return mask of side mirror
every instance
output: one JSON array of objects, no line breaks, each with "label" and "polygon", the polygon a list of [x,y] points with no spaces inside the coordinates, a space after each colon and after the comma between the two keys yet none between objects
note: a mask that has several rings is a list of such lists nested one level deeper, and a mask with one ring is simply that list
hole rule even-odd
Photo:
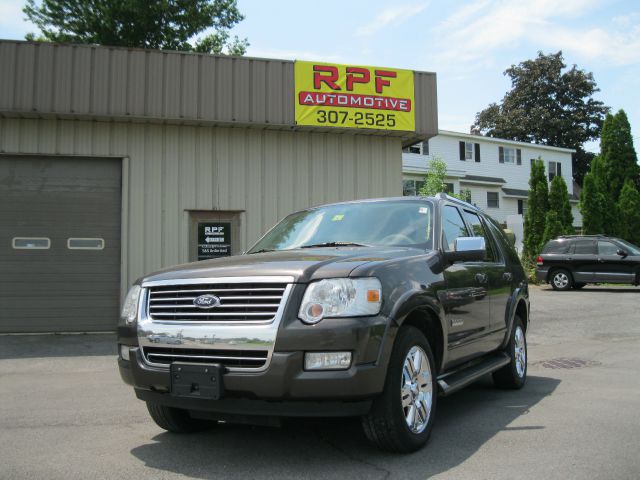
[{"label": "side mirror", "polygon": [[624,258],[628,256],[628,252],[627,251],[622,249],[618,249],[616,253],[620,256]]},{"label": "side mirror", "polygon": [[448,262],[453,263],[459,261],[467,261],[471,262],[478,261],[483,261],[486,257],[486,248],[485,239],[482,237],[460,237],[455,240],[454,247],[454,251],[450,252],[445,252],[445,257]]}]

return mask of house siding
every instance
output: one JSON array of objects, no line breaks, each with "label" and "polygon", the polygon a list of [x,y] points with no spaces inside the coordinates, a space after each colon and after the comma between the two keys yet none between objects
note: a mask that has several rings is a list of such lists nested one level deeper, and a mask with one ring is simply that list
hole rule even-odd
[{"label": "house siding", "polygon": [[[426,173],[428,162],[435,157],[443,159],[447,164],[447,183],[453,183],[455,194],[466,189],[471,189],[471,201],[501,223],[505,223],[510,215],[518,215],[518,198],[506,196],[502,188],[528,190],[531,170],[531,160],[540,158],[544,161],[547,178],[549,170],[549,162],[561,163],[562,175],[568,187],[569,195],[573,195],[573,188],[571,150],[533,145],[521,142],[488,140],[484,137],[441,131],[439,135],[429,140],[429,155],[403,153],[403,175],[405,179],[419,179]],[[460,160],[460,140],[480,144],[480,162],[475,162],[475,147],[474,158],[469,160]],[[510,148],[517,148],[521,150],[521,165],[508,163],[499,163],[499,146]],[[491,184],[465,180],[466,175],[489,177],[495,177],[505,180],[504,184]],[[487,192],[499,192],[499,208],[488,208],[487,203]],[[572,212],[574,216],[574,226],[578,227],[582,226],[582,219],[576,203],[572,201]]]}]

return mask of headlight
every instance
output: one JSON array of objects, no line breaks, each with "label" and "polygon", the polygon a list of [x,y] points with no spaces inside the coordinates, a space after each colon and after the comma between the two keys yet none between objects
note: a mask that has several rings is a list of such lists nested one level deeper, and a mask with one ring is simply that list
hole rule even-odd
[{"label": "headlight", "polygon": [[324,318],[334,317],[366,316],[379,314],[381,304],[381,285],[379,280],[375,278],[362,278],[358,279],[338,278],[336,279],[327,279],[311,283],[307,288],[299,312],[299,318],[306,323],[313,324],[317,323]]},{"label": "headlight", "polygon": [[136,320],[138,312],[138,306],[140,295],[142,290],[139,285],[134,285],[129,291],[125,299],[122,310],[121,314],[121,318],[125,319],[128,323],[132,323]]}]

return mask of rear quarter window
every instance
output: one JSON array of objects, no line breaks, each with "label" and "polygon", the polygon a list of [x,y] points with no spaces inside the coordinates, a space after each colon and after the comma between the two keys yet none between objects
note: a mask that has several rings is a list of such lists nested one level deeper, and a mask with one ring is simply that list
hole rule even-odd
[{"label": "rear quarter window", "polygon": [[569,241],[550,241],[544,248],[542,254],[564,254],[568,253],[571,245]]}]

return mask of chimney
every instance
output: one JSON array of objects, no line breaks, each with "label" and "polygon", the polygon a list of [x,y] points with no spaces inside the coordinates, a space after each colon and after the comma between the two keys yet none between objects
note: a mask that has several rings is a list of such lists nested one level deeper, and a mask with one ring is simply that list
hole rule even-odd
[{"label": "chimney", "polygon": [[470,134],[473,135],[480,135],[480,130],[477,126],[473,125],[471,125],[470,130]]}]

